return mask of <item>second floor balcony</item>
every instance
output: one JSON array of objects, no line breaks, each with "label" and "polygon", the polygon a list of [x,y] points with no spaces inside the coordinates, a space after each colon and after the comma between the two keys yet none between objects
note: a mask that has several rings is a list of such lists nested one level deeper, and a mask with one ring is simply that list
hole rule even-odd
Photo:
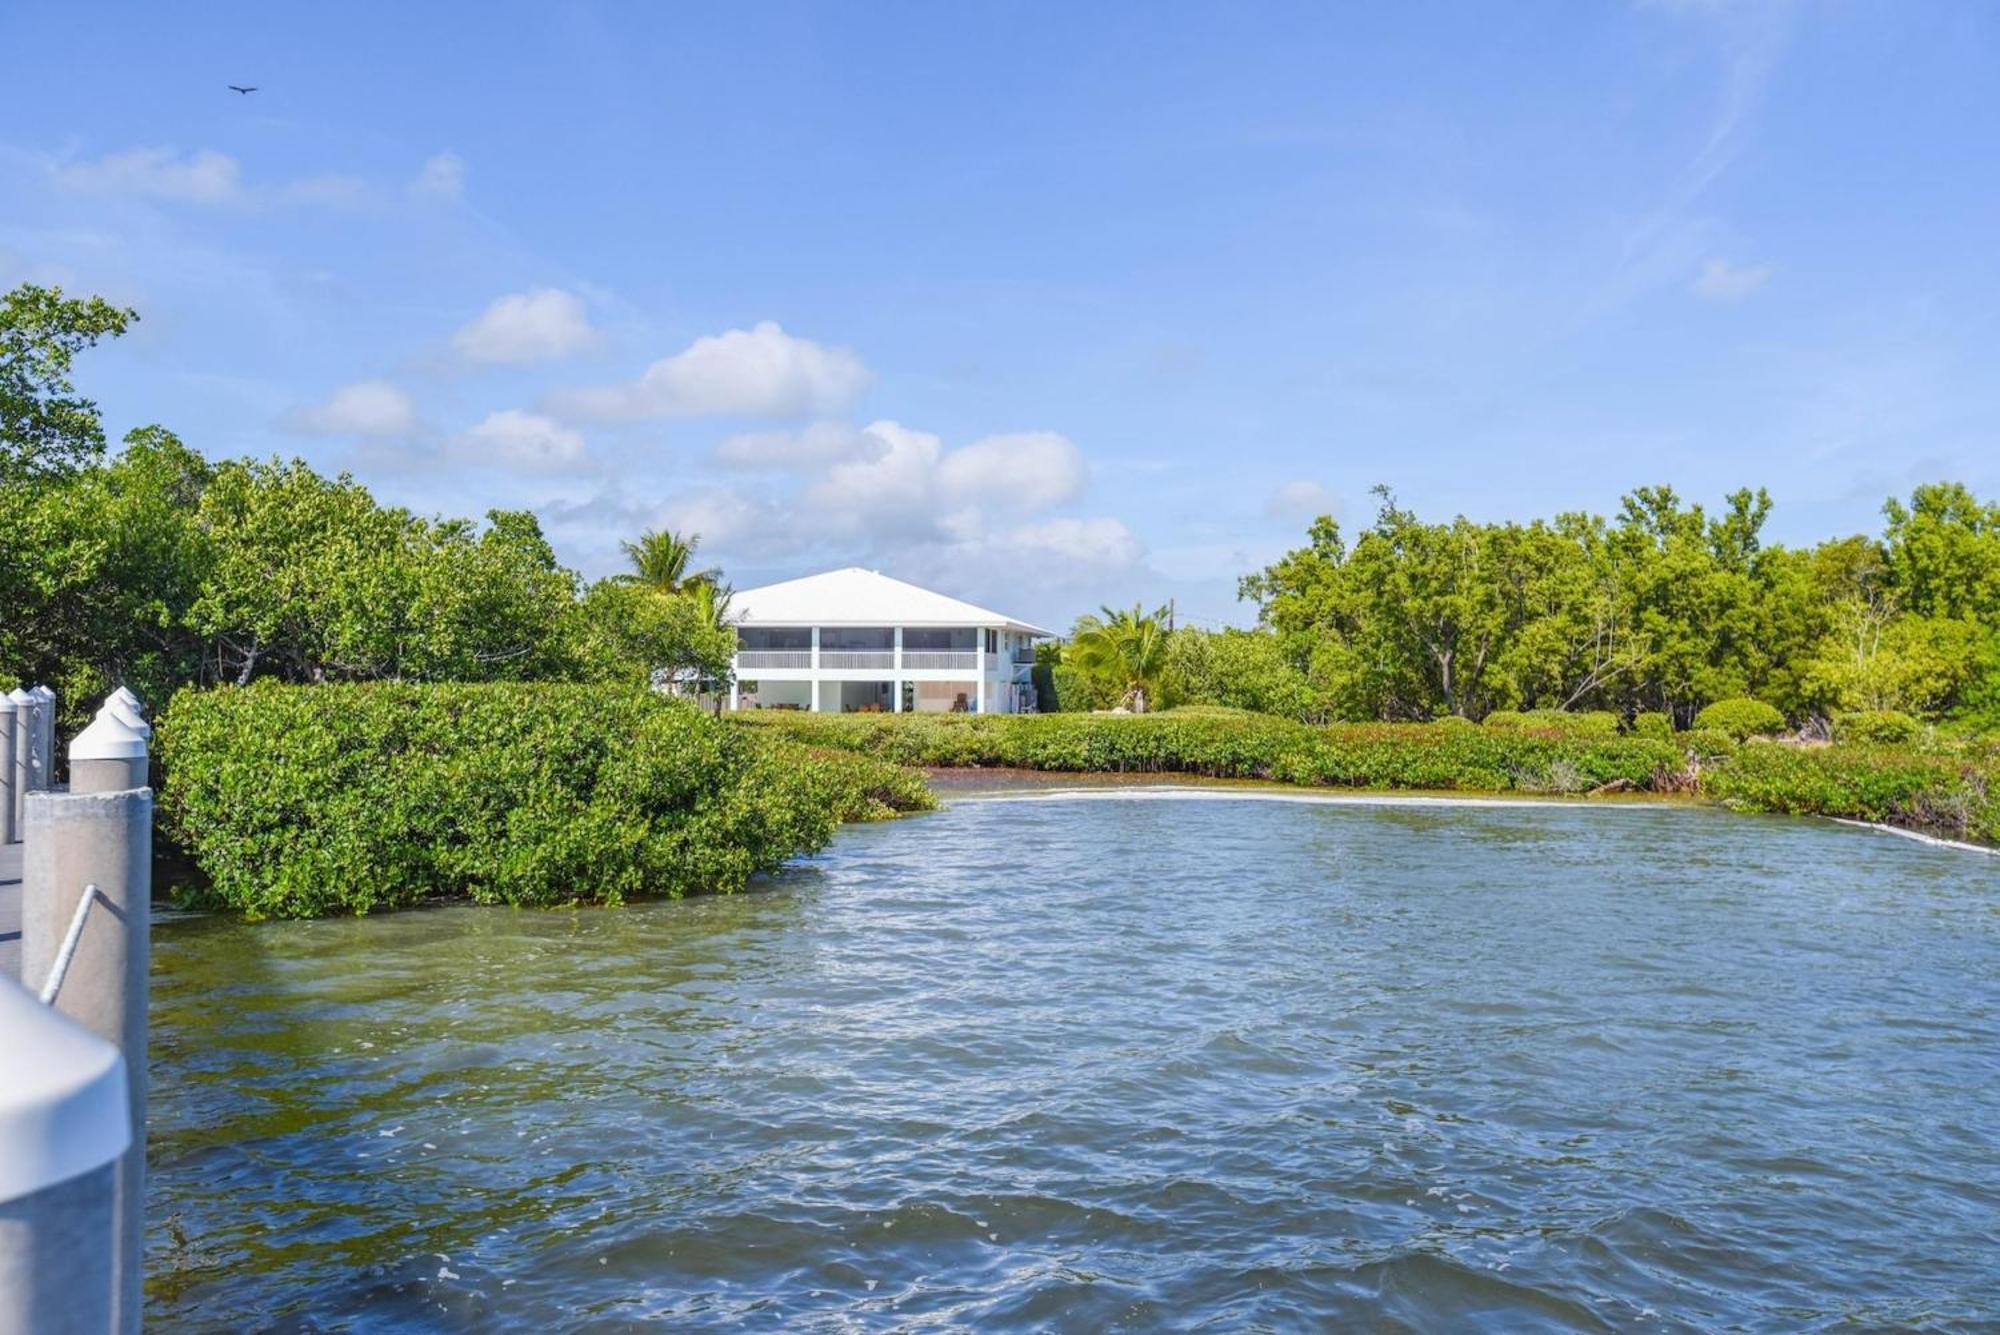
[{"label": "second floor balcony", "polygon": [[972,628],[907,627],[899,634],[895,627],[822,627],[815,638],[812,628],[745,627],[739,632],[738,673],[746,675],[761,671],[976,672],[1033,663],[1033,647],[1010,647],[994,653],[982,653],[983,630]]}]

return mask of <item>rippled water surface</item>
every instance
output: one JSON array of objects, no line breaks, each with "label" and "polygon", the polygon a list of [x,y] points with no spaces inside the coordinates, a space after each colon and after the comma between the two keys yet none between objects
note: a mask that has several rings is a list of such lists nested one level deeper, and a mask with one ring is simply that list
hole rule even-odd
[{"label": "rippled water surface", "polygon": [[683,1329],[1200,1328],[1617,1329],[1987,1326],[2000,1322],[2000,881],[1995,861],[1834,826],[1674,808],[1455,807],[1047,799],[961,802],[934,816],[844,831],[826,855],[750,895],[572,914],[455,908],[371,920],[249,926],[210,918],[163,924],[156,947],[151,1309],[158,1325],[554,1330],[664,1319]]}]

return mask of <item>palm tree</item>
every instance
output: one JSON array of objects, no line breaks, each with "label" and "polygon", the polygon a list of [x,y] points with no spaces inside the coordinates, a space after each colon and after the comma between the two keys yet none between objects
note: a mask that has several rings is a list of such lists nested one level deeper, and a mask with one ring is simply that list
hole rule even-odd
[{"label": "palm tree", "polygon": [[674,594],[703,585],[712,585],[719,580],[720,570],[713,568],[690,572],[689,568],[701,541],[700,535],[691,533],[684,537],[670,530],[647,530],[635,541],[621,542],[621,549],[634,567],[634,572],[617,577],[623,582],[643,585],[663,594]]},{"label": "palm tree", "polygon": [[1103,607],[1100,615],[1087,615],[1077,621],[1069,652],[1082,672],[1109,685],[1121,703],[1141,714],[1158,698],[1160,682],[1167,668],[1170,633],[1164,626],[1169,610],[1164,606],[1147,615],[1137,603],[1128,611]]},{"label": "palm tree", "polygon": [[682,587],[693,601],[697,622],[702,630],[723,632],[731,627],[730,605],[734,590],[719,581],[719,571],[705,571],[689,579]]}]

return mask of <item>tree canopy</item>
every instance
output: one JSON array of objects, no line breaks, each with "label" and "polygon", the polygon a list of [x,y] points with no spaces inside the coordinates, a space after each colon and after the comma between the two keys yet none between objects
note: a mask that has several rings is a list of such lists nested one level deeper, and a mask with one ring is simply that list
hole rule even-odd
[{"label": "tree canopy", "polygon": [[419,515],[383,504],[347,474],[328,477],[298,459],[209,461],[162,426],[140,428],[107,460],[96,405],[76,395],[69,378],[73,354],[125,329],[132,313],[38,288],[22,288],[0,303],[0,581],[11,600],[0,626],[0,677],[50,682],[69,703],[95,699],[119,683],[158,703],[182,684],[341,681],[648,680],[689,670],[708,682],[726,682],[735,642],[717,572],[686,573],[698,536],[646,535],[637,545],[657,559],[672,541],[682,553],[670,581],[585,583],[559,563],[532,512],[495,510],[480,520]]}]

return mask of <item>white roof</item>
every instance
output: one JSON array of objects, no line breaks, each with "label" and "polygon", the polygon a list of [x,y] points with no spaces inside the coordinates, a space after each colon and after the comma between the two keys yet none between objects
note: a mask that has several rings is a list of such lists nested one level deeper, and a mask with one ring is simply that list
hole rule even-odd
[{"label": "white roof", "polygon": [[964,626],[1003,628],[1046,637],[1053,633],[995,611],[964,602],[870,570],[852,567],[736,592],[730,603],[732,619],[742,626],[908,626],[941,627]]}]

